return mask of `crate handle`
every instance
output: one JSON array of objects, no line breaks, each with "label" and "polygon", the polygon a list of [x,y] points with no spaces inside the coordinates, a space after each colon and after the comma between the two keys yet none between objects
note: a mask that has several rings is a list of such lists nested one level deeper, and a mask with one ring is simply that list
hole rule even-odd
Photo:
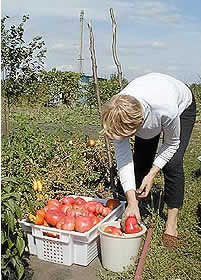
[{"label": "crate handle", "polygon": [[64,236],[59,232],[54,231],[49,229],[50,228],[44,229],[34,229],[33,227],[32,235],[37,238],[41,238],[43,239],[55,241],[59,241],[63,243],[67,243],[66,244],[70,242],[69,238],[69,234]]},{"label": "crate handle", "polygon": [[46,231],[42,232],[43,236],[52,237],[50,238],[56,239],[60,239],[60,234],[59,233],[45,232]]}]

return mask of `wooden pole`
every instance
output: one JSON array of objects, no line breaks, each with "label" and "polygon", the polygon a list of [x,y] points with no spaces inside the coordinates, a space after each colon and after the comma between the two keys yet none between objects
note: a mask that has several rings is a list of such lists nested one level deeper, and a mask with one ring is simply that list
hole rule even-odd
[{"label": "wooden pole", "polygon": [[[90,21],[88,24],[88,25],[90,37],[90,49],[92,65],[92,70],[95,87],[97,97],[98,105],[98,109],[100,117],[101,118],[102,109],[101,106],[101,102],[99,86],[98,82],[97,69],[96,57],[95,50],[94,36],[93,34],[92,25]],[[110,177],[111,187],[113,191],[114,189],[114,170],[112,160],[111,150],[109,140],[106,136],[104,136],[105,140],[107,153],[109,165],[110,173]]]},{"label": "wooden pole", "polygon": [[81,75],[83,71],[82,66],[83,56],[82,58],[83,43],[83,24],[84,14],[84,10],[81,10],[80,17],[80,52],[78,60],[79,60],[79,72]]},{"label": "wooden pole", "polygon": [[117,25],[114,15],[113,8],[110,8],[110,14],[112,22],[112,31],[113,35],[112,46],[112,50],[113,58],[117,68],[118,73],[118,77],[120,86],[121,91],[123,87],[122,84],[122,72],[121,65],[118,59],[117,52],[117,48],[116,31]]}]

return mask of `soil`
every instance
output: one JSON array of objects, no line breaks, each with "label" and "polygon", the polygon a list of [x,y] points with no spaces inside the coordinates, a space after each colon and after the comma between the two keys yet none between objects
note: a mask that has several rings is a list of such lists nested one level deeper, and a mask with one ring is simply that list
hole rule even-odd
[{"label": "soil", "polygon": [[102,268],[101,263],[99,257],[96,257],[87,267],[73,264],[72,266],[67,266],[44,261],[39,259],[36,256],[32,255],[30,257],[30,268],[32,269],[33,277],[32,275],[32,280],[87,280],[97,280],[100,278],[96,275],[98,269]]}]

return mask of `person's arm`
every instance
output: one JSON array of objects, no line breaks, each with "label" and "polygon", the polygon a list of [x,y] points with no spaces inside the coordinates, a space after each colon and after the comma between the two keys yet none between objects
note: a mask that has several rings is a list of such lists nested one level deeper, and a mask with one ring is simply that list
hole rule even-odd
[{"label": "person's arm", "polygon": [[133,158],[133,154],[131,150],[129,139],[130,138],[125,138],[122,140],[115,140],[113,141],[115,149],[115,153],[117,165],[118,172],[120,179],[121,184],[123,189],[125,193],[129,190],[133,189],[134,190],[136,189],[135,178],[134,169]]},{"label": "person's arm", "polygon": [[163,132],[164,136],[163,143],[159,149],[158,153],[153,163],[153,165],[149,172],[144,178],[140,187],[136,192],[137,197],[142,198],[148,197],[147,196],[151,189],[154,181],[154,179],[158,173],[173,156],[179,147],[180,141],[180,119],[178,115],[175,119],[170,122],[170,124],[166,125],[163,126]]},{"label": "person's arm", "polygon": [[161,169],[165,166],[167,162],[171,159],[179,147],[180,141],[180,118],[178,115],[175,119],[170,122],[171,123],[167,125],[163,125],[163,143],[159,149],[158,153],[155,159],[153,164]]},{"label": "person's arm", "polygon": [[130,147],[129,138],[125,138],[125,139],[118,141],[117,140],[113,141],[115,149],[115,153],[116,157],[118,172],[120,179],[120,181],[127,199],[128,205],[122,217],[122,221],[121,223],[124,228],[124,223],[127,217],[130,216],[136,216],[137,219],[140,224],[141,219],[138,206],[138,202],[136,198],[136,187],[134,169],[133,158],[133,154]]}]

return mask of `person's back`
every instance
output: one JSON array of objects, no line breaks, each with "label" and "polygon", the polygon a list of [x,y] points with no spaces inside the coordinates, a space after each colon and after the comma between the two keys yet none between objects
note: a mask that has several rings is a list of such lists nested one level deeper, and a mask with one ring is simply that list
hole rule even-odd
[{"label": "person's back", "polygon": [[137,78],[130,82],[119,94],[126,95],[130,95],[135,97],[138,99],[143,100],[148,103],[150,107],[154,109],[159,110],[165,111],[170,114],[169,117],[174,118],[178,113],[179,115],[192,103],[192,95],[190,89],[182,82],[170,76],[164,74],[158,73],[151,73]]}]

